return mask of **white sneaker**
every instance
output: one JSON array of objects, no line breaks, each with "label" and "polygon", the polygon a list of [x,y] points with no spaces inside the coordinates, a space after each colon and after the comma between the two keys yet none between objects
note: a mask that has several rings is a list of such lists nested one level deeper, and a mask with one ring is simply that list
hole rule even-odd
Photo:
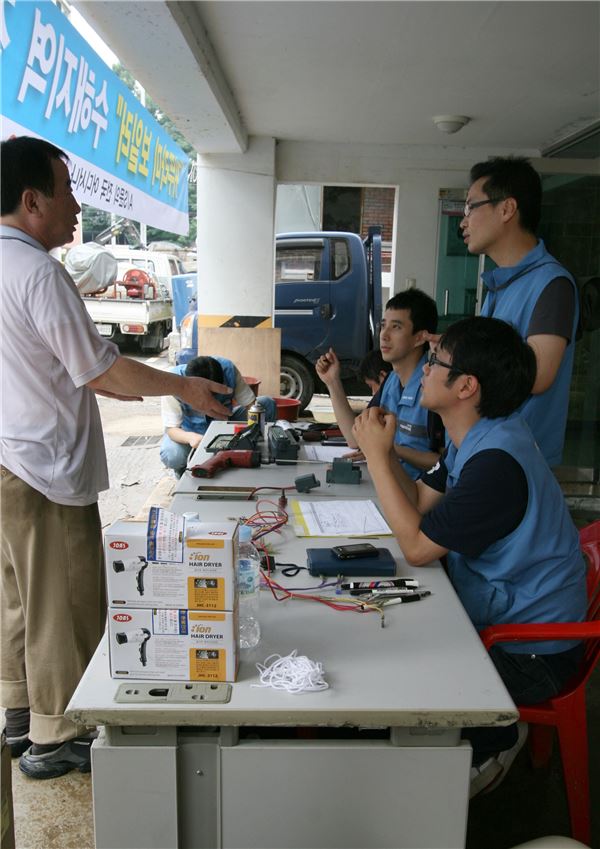
[{"label": "white sneaker", "polygon": [[510,749],[500,752],[496,757],[498,762],[502,768],[502,773],[499,775],[497,780],[487,787],[485,792],[490,792],[498,786],[504,778],[516,757],[518,753],[526,742],[528,735],[528,724],[523,722],[517,722],[518,734],[517,741]]},{"label": "white sneaker", "polygon": [[478,795],[495,782],[502,772],[502,767],[494,755],[485,761],[481,765],[471,767],[470,774],[470,785],[469,798],[471,799]]},{"label": "white sneaker", "polygon": [[499,753],[495,756],[488,759],[478,767],[471,767],[470,798],[472,798],[480,793],[488,793],[497,788],[504,779],[517,755],[527,740],[528,732],[528,725],[520,721],[517,725],[518,733],[517,741],[512,747]]}]

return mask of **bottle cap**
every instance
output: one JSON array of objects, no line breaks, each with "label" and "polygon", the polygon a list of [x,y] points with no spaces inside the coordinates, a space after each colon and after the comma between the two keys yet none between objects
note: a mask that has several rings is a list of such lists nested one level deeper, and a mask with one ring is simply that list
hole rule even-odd
[{"label": "bottle cap", "polygon": [[241,525],[239,528],[239,542],[250,542],[252,539],[252,528],[247,525]]}]

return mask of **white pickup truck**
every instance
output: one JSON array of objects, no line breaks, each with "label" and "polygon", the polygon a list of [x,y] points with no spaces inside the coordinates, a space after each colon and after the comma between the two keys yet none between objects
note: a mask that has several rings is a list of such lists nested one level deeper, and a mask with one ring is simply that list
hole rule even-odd
[{"label": "white pickup truck", "polygon": [[120,342],[128,338],[135,338],[143,352],[160,354],[163,349],[166,337],[172,328],[173,312],[172,301],[167,299],[115,298],[98,295],[82,297],[85,305],[100,334],[116,342]]},{"label": "white pickup truck", "polygon": [[65,256],[65,264],[80,292],[87,311],[94,322],[100,334],[118,343],[132,336],[144,352],[161,353],[166,338],[173,326],[172,271],[178,272],[177,257],[119,246],[103,246],[93,242],[73,247]]}]

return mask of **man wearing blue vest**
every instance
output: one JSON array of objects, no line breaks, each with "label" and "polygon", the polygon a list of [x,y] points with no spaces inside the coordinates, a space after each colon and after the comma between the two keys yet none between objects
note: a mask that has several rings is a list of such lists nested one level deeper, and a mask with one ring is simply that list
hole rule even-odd
[{"label": "man wearing blue vest", "polygon": [[[394,296],[387,302],[380,330],[380,348],[382,360],[393,368],[368,406],[376,404],[395,414],[398,420],[394,448],[397,457],[410,477],[416,479],[438,461],[443,442],[443,429],[438,417],[424,409],[419,404],[423,367],[426,362],[429,334],[436,332],[438,316],[435,301],[420,289],[409,289]],[[316,370],[322,381],[328,386],[337,420],[351,447],[357,447],[351,432],[354,415],[345,394],[340,377],[340,365],[334,351],[331,349],[317,361]]]},{"label": "man wearing blue vest", "polygon": [[[582,621],[586,610],[585,568],[576,529],[570,517],[560,487],[539,450],[523,417],[517,411],[530,392],[536,376],[535,354],[510,325],[497,319],[478,317],[457,322],[446,331],[425,365],[421,406],[439,412],[450,440],[446,456],[417,482],[412,481],[389,458],[396,426],[394,417],[374,407],[357,418],[353,432],[367,460],[386,518],[408,562],[419,567],[447,555],[449,577],[466,611],[477,629],[501,623]],[[583,645],[572,640],[495,645],[489,653],[514,702],[533,705],[557,694],[577,669],[583,654]],[[463,730],[473,747],[471,796],[500,782],[524,741],[528,727],[516,724],[505,728]]]},{"label": "man wearing blue vest", "polygon": [[535,234],[540,220],[542,189],[540,177],[525,158],[496,158],[476,164],[471,170],[471,182],[461,224],[464,240],[470,253],[488,255],[498,267],[482,275],[487,292],[481,314],[505,320],[513,325],[535,351],[538,372],[530,395],[522,410],[543,455],[551,467],[561,463],[569,400],[569,393],[579,312],[577,290],[573,277],[547,251],[542,240],[538,240]]},{"label": "man wearing blue vest", "polygon": [[[188,456],[200,443],[210,423],[212,418],[194,409],[188,404],[173,396],[164,396],[161,403],[161,411],[165,433],[161,442],[160,455],[162,461],[167,468],[173,469],[177,477],[181,477],[186,467]],[[254,393],[244,380],[234,363],[228,359],[221,357],[200,356],[185,364],[176,366],[169,370],[173,373],[186,376],[205,377],[209,375],[219,375],[218,383],[224,384],[233,390],[232,395],[215,396],[230,412],[229,420],[245,421],[247,417],[247,410],[255,401]],[[273,399],[267,396],[261,396],[257,399],[265,409],[265,417],[267,421],[274,421],[276,417],[276,405]]]}]

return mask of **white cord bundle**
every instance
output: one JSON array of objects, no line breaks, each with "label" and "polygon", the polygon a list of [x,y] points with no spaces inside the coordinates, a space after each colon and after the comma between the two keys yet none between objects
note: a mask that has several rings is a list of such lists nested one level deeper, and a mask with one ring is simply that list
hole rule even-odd
[{"label": "white cord bundle", "polygon": [[256,665],[260,675],[260,683],[251,685],[257,687],[270,687],[286,691],[292,694],[299,694],[303,692],[314,692],[328,689],[329,685],[323,678],[323,667],[321,663],[312,661],[305,656],[297,657],[297,650],[293,650],[290,655],[283,657],[275,653],[267,657],[263,664],[257,663]]}]

